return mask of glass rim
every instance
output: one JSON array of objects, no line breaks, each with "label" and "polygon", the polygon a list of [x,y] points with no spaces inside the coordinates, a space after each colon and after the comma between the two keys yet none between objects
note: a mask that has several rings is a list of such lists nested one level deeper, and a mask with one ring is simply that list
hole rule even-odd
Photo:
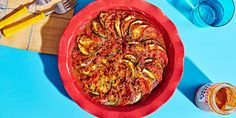
[{"label": "glass rim", "polygon": [[[233,11],[232,15],[228,21],[221,25],[214,25],[216,26],[212,25],[211,25],[207,23],[203,20],[202,21],[207,25],[213,27],[221,27],[226,25],[233,19],[235,11],[235,5],[233,0],[231,0],[233,7]],[[203,19],[202,15],[200,15],[199,7],[197,7],[198,12],[200,17],[202,18],[200,19]],[[218,1],[219,0],[217,0],[217,1]]]}]

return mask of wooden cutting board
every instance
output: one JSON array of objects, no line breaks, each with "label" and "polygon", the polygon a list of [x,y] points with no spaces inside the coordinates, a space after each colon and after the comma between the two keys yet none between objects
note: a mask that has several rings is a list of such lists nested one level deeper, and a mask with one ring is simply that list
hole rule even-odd
[{"label": "wooden cutting board", "polygon": [[[9,38],[5,38],[0,33],[0,45],[3,45],[15,48],[34,51],[48,54],[52,54],[56,55],[57,53],[59,40],[65,28],[72,17],[73,15],[73,10],[63,15],[52,14],[50,17],[48,17],[42,21],[39,22],[20,31],[16,34]],[[15,12],[15,10],[20,9],[23,5],[34,2],[32,1],[34,0],[0,0],[0,18],[2,18],[10,13],[10,14]],[[46,6],[36,6],[30,9],[30,13],[29,13],[22,17],[14,23],[20,22],[33,17],[42,11],[51,7],[56,3],[60,1],[61,0],[53,0]]]}]

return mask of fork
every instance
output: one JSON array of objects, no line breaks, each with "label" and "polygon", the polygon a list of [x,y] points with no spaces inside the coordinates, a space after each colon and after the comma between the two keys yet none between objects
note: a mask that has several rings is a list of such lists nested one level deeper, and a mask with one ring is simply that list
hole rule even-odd
[{"label": "fork", "polygon": [[7,38],[11,36],[17,32],[25,28],[42,20],[45,19],[45,18],[53,13],[62,14],[66,13],[71,10],[76,6],[77,2],[77,0],[62,0],[62,1],[57,3],[53,9],[54,10],[51,10],[45,13],[43,12],[36,16],[28,20],[14,26],[9,27],[2,30],[2,34]]},{"label": "fork", "polygon": [[22,16],[27,13],[28,13],[30,8],[32,8],[32,7],[37,5],[42,6],[46,5],[52,0],[35,0],[32,4],[27,7],[25,6],[15,13],[9,17],[5,19],[0,22],[0,29],[1,29],[6,26],[8,25],[21,16]]}]

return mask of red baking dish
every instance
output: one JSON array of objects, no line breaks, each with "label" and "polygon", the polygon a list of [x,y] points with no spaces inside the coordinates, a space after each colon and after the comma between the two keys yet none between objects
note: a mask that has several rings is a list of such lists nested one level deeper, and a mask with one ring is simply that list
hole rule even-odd
[{"label": "red baking dish", "polygon": [[[177,86],[181,79],[183,71],[184,51],[183,45],[178,35],[175,25],[163,14],[159,8],[143,0],[97,0],[87,6],[74,16],[70,22],[65,30],[63,35],[60,41],[59,47],[58,58],[59,68],[62,80],[65,88],[68,93],[75,102],[82,108],[86,111],[98,117],[113,117],[111,118],[120,117],[142,117],[147,115],[151,113],[161,107],[173,94]],[[165,42],[166,44],[169,63],[165,74],[163,80],[147,97],[143,97],[138,103],[131,105],[122,107],[118,107],[104,106],[100,104],[95,102],[85,93],[84,93],[82,88],[76,83],[76,79],[73,73],[71,53],[78,33],[83,29],[84,24],[94,18],[98,15],[100,11],[105,10],[112,9],[118,9],[135,10],[144,14],[156,24],[161,26],[161,28],[164,32],[166,38]]]}]

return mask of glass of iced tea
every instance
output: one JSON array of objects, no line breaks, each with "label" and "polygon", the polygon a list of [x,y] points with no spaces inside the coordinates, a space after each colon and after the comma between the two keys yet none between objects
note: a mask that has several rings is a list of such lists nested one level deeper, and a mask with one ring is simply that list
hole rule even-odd
[{"label": "glass of iced tea", "polygon": [[204,27],[208,26],[217,27],[223,26],[230,22],[233,16],[234,16],[235,6],[233,0],[166,0],[179,11],[186,17],[194,24],[200,27]]}]

